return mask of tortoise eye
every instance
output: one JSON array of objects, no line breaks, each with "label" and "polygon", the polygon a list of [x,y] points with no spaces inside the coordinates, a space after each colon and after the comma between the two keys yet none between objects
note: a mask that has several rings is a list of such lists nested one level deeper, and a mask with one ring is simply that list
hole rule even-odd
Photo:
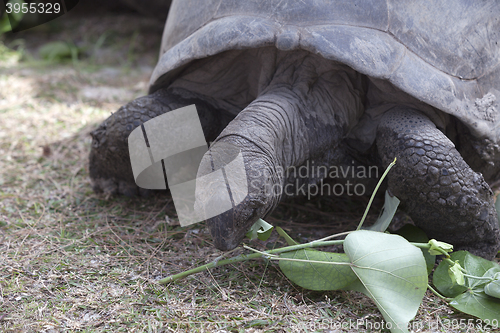
[{"label": "tortoise eye", "polygon": [[90,136],[92,137],[92,147],[94,148],[98,148],[100,145],[100,139],[99,141],[97,130],[95,131],[90,132]]},{"label": "tortoise eye", "polygon": [[99,140],[94,136],[93,135],[92,146],[94,148],[98,148],[100,144]]}]

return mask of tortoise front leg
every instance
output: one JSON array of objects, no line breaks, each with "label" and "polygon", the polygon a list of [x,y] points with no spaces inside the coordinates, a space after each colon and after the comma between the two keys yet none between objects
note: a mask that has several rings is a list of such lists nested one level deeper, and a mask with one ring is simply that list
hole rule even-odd
[{"label": "tortoise front leg", "polygon": [[481,174],[474,172],[464,160],[451,141],[425,116],[415,110],[400,108],[395,108],[387,113],[381,121],[377,131],[377,147],[385,167],[397,156],[397,164],[388,176],[389,188],[402,202],[407,212],[415,223],[427,233],[429,237],[451,243],[458,249],[464,249],[488,259],[494,258],[500,247],[500,232],[493,200],[493,193]]},{"label": "tortoise front leg", "polygon": [[231,193],[234,187],[219,184],[216,179],[196,185],[197,194],[196,199],[198,208],[205,212],[224,201],[227,196],[244,198],[240,200],[231,200],[232,208],[217,216],[208,217],[207,221],[216,247],[222,250],[231,250],[239,244],[250,227],[259,218],[263,218],[275,208],[282,196],[301,195],[302,185],[315,183],[325,177],[309,170],[306,176],[298,176],[286,172],[306,165],[325,166],[338,165],[346,160],[346,151],[341,142],[352,119],[361,114],[363,109],[362,93],[359,82],[359,76],[347,67],[333,64],[323,68],[316,68],[314,58],[292,54],[278,65],[278,69],[272,81],[259,97],[247,106],[221,133],[202,160],[198,173],[200,177],[215,173],[229,161],[228,147],[241,152],[244,162],[244,170],[235,176],[235,183],[241,181],[248,184],[248,193],[238,190],[236,194]]},{"label": "tortoise front leg", "polygon": [[167,112],[193,104],[197,107],[198,114],[207,141],[213,141],[222,130],[233,117],[226,113],[214,107],[205,101],[203,96],[198,96],[188,91],[179,90],[173,91],[166,89],[160,89],[155,93],[135,99],[122,107],[108,118],[95,130],[91,134],[93,140],[89,160],[89,171],[94,191],[109,194],[123,194],[128,196],[141,195],[146,195],[150,190],[139,188],[135,183],[133,176],[128,147],[128,137],[133,130],[145,122]]}]

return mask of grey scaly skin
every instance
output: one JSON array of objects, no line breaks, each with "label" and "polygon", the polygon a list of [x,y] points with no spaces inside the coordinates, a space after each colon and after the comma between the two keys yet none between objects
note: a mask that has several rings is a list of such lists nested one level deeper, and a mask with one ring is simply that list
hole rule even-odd
[{"label": "grey scaly skin", "polygon": [[395,108],[385,114],[377,130],[377,146],[384,165],[388,165],[396,155],[399,161],[388,176],[389,189],[404,203],[405,209],[417,226],[436,239],[452,243],[456,248],[467,250],[491,259],[498,250],[500,241],[496,210],[494,204],[493,193],[481,174],[472,170],[455,148],[454,144],[424,115],[415,110],[402,108]]},{"label": "grey scaly skin", "polygon": [[[315,175],[298,179],[284,177],[279,171],[301,166],[308,161],[318,166],[342,165],[353,159],[343,141],[349,131],[363,113],[366,91],[366,78],[348,67],[332,62],[319,62],[315,55],[293,53],[280,59],[265,89],[234,118],[216,106],[211,97],[165,88],[127,104],[110,117],[92,134],[93,142],[90,157],[90,175],[96,191],[133,195],[141,192],[134,184],[128,155],[127,140],[128,134],[142,123],[160,114],[187,105],[196,104],[207,141],[214,141],[201,163],[198,175],[204,175],[214,171],[214,161],[219,153],[218,148],[228,143],[239,148],[243,154],[249,191],[244,201],[234,208],[207,221],[216,247],[222,250],[231,250],[239,244],[250,226],[258,219],[270,214],[282,198],[282,192],[274,193],[267,190],[274,187],[283,188],[288,184],[315,183],[324,177]],[[389,176],[389,189],[402,200],[404,206],[416,224],[427,232],[430,237],[455,244],[457,249],[466,249],[485,258],[492,258],[500,248],[500,236],[491,190],[480,174],[473,171],[462,158],[452,142],[425,116],[407,106],[393,107],[385,114],[377,130],[376,141],[379,157],[371,162],[376,163],[381,160],[383,168],[397,156],[399,162]]]},{"label": "grey scaly skin", "polygon": [[[259,97],[242,110],[217,138],[210,150],[214,151],[219,143],[231,144],[240,148],[244,157],[249,188],[249,193],[244,201],[234,209],[207,221],[217,248],[229,251],[238,245],[251,225],[259,218],[267,216],[278,204],[282,196],[288,193],[296,193],[303,183],[316,183],[319,179],[317,174],[308,174],[304,177],[295,180],[293,173],[286,178],[279,171],[295,167],[299,168],[308,161],[317,166],[341,165],[349,156],[341,142],[347,131],[349,119],[343,118],[340,109],[352,109],[352,115],[362,108],[363,98],[362,77],[346,67],[335,65],[314,67],[314,57],[290,57],[283,60],[273,79]],[[202,161],[198,174],[204,175],[214,171],[212,167],[213,156],[209,152]],[[287,193],[282,190],[272,193],[273,188],[283,189],[288,188]]]}]

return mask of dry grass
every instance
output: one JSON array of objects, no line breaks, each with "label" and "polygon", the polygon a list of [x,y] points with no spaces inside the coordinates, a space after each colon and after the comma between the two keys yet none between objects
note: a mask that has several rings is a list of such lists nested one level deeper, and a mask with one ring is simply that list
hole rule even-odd
[{"label": "dry grass", "polygon": [[[262,261],[247,262],[198,274],[168,286],[159,286],[156,280],[210,261],[222,254],[211,246],[210,238],[202,223],[184,229],[175,225],[175,212],[169,195],[159,193],[148,199],[105,198],[92,192],[88,177],[87,158],[90,147],[89,131],[123,103],[145,93],[149,73],[154,64],[162,25],[132,16],[109,16],[94,18],[70,17],[51,27],[3,38],[6,45],[21,45],[24,49],[18,52],[0,51],[0,332],[298,332],[320,331],[379,332],[377,328],[369,328],[383,319],[369,298],[352,292],[312,292],[296,287],[284,277],[275,264]],[[346,230],[357,222],[366,203],[366,199],[324,198],[306,202],[281,205],[268,222],[279,224],[299,240]],[[76,63],[45,63],[36,59],[36,48],[49,41],[69,39],[79,47],[87,47],[86,55]],[[419,332],[437,331],[452,332],[442,326],[431,330],[428,326],[450,319],[471,318],[455,313],[436,297],[427,294],[415,322],[425,325]],[[253,241],[252,246],[263,249],[281,245],[275,238],[265,243]],[[367,325],[335,330],[335,324],[362,321]],[[95,48],[96,43],[105,32],[107,37]]]}]

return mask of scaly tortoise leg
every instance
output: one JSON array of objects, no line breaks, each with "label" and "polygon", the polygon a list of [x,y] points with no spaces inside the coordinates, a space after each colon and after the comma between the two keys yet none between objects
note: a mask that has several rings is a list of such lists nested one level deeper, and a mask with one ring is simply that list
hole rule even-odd
[{"label": "scaly tortoise leg", "polygon": [[395,108],[383,116],[377,131],[377,147],[385,167],[397,156],[397,163],[388,176],[389,188],[401,201],[412,220],[432,238],[453,244],[456,249],[463,249],[485,258],[494,258],[500,247],[500,235],[496,209],[493,200],[493,193],[481,174],[473,171],[455,148],[454,144],[424,115],[414,110],[401,108]]},{"label": "scaly tortoise leg", "polygon": [[170,111],[193,104],[196,105],[201,124],[207,141],[213,141],[222,130],[233,117],[207,103],[202,96],[197,96],[189,92],[178,90],[174,92],[167,89],[162,89],[152,94],[138,98],[123,106],[102,123],[96,130],[91,133],[93,139],[89,165],[89,171],[94,191],[109,194],[123,194],[128,196],[145,195],[150,191],[137,187],[133,177],[128,147],[128,137],[132,131],[143,123],[153,118]]}]

